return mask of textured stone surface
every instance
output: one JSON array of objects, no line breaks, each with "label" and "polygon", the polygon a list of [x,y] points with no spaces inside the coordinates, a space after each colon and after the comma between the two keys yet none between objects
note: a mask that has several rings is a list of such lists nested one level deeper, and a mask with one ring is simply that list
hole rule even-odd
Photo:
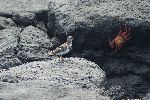
[{"label": "textured stone surface", "polygon": [[[31,100],[37,99],[41,100],[45,99],[68,100],[103,100],[110,100],[100,95],[104,93],[107,97],[109,96],[117,100],[124,98],[144,98],[144,100],[149,100],[150,87],[148,81],[150,81],[150,54],[149,50],[150,36],[150,1],[148,0],[43,0],[45,1],[37,0],[0,0],[0,21],[0,72],[1,77],[0,88],[0,99],[4,98],[8,99]],[[105,71],[108,78],[105,89],[105,91],[96,85],[101,85],[98,83],[103,83],[103,77],[99,76],[102,71],[95,68],[93,68],[93,64],[87,67],[89,65],[85,60],[77,58],[68,58],[64,64],[56,60],[48,61],[35,62],[35,60],[44,60],[48,59],[47,51],[60,45],[63,41],[65,34],[74,36],[73,47],[73,56],[70,52],[68,56],[79,57],[83,57],[98,64]],[[119,26],[124,24],[126,22],[130,26],[133,33],[130,42],[116,54],[112,54],[108,46],[108,38],[113,38],[119,31]],[[1,68],[9,68],[14,67],[6,71],[2,70]],[[48,15],[47,17],[48,2],[51,1],[49,5]],[[31,63],[18,66],[19,65],[28,62],[33,62]],[[15,28],[16,25],[22,28]],[[53,38],[49,39],[48,35]],[[78,67],[83,64],[85,66]],[[79,54],[79,51],[84,54]],[[76,70],[81,69],[83,70]]]},{"label": "textured stone surface", "polygon": [[[140,61],[144,63],[150,64],[150,46],[148,45],[147,47],[141,48],[136,48],[138,47],[134,48],[136,47],[131,48],[130,52],[131,50],[131,52],[128,53],[128,56],[132,57],[130,58],[137,60],[135,61]],[[149,42],[148,41],[148,43],[149,43]]]},{"label": "textured stone surface", "polygon": [[5,29],[11,27],[16,26],[16,25],[12,19],[10,18],[0,17],[0,30]]},{"label": "textured stone surface", "polygon": [[144,1],[138,0],[108,0],[88,0],[90,1],[84,0],[52,0],[49,5],[49,24],[48,22],[49,31],[55,34],[55,35],[62,34],[70,34],[74,35],[76,43],[74,44],[76,49],[85,48],[83,47],[90,48],[94,48],[98,46],[99,46],[100,49],[100,44],[104,44],[108,43],[108,38],[113,38],[114,34],[117,34],[119,31],[119,26],[124,24],[125,23],[130,26],[132,31],[134,30],[134,35],[136,42],[140,44],[150,40],[149,39],[150,35],[148,34],[150,30],[149,31],[150,23],[150,9],[150,4],[148,0],[142,0]]},{"label": "textured stone surface", "polygon": [[[103,83],[103,86],[106,80],[105,73],[105,72],[100,69],[99,66],[94,63],[81,58],[65,58],[65,62],[63,63],[56,60],[48,61],[41,61],[28,63],[23,65],[12,68],[7,71],[2,71],[2,73],[0,73],[0,80],[2,88],[0,93],[0,97],[6,99],[18,99],[25,100],[25,99],[29,100],[34,99],[38,100],[45,99],[69,100],[99,100],[99,99],[104,100],[108,100],[110,99],[99,94],[100,90],[96,87],[98,86],[102,86]],[[4,82],[9,82],[5,84],[4,83]]]},{"label": "textured stone surface", "polygon": [[[150,98],[150,93],[149,93],[142,99],[145,100],[149,100]],[[150,91],[150,90],[149,89],[149,91]]]},{"label": "textured stone surface", "polygon": [[52,44],[47,34],[43,31],[42,31],[39,29],[32,26],[29,26],[25,28],[20,34],[19,50],[18,56],[20,56],[18,57],[24,61],[28,61],[32,60],[31,61],[40,59],[41,58],[47,58],[48,56],[47,51],[48,53],[48,51],[52,46]]},{"label": "textured stone surface", "polygon": [[0,31],[1,36],[0,37],[0,68],[7,68],[18,65],[19,64],[21,64],[21,62],[17,57],[16,55],[17,51],[18,38],[17,37],[20,32],[20,28],[12,28],[8,29],[4,29]]},{"label": "textured stone surface", "polygon": [[143,82],[142,78],[138,76],[134,75],[126,75],[128,76],[117,77],[117,76],[114,78],[115,77],[108,79],[108,81],[106,85],[107,88],[105,92],[105,95],[109,95],[111,98],[112,99],[118,100],[119,99],[124,99],[135,98],[142,99],[148,91],[149,86],[148,84],[150,83],[147,83]]},{"label": "textured stone surface", "polygon": [[47,10],[48,8],[48,2],[51,0],[43,0],[45,1],[37,0],[1,0],[0,3],[2,6],[0,6],[0,14],[11,14],[17,12],[23,12],[21,11],[28,12],[34,12],[42,10]]},{"label": "textured stone surface", "polygon": [[[8,17],[13,19],[16,23],[22,27],[24,27],[30,25],[35,25],[37,21],[35,20],[40,18],[37,17],[41,16],[39,17],[43,19],[39,19],[42,20],[48,20],[46,19],[45,18],[45,14],[47,14],[48,6],[48,4],[50,0],[43,0],[45,1],[37,0],[1,0],[0,3],[3,6],[0,6],[0,16]],[[44,17],[41,17],[42,16],[44,15]],[[46,17],[47,19],[47,16]]]},{"label": "textured stone surface", "polygon": [[36,21],[36,15],[34,13],[26,12],[19,12],[21,13],[17,13],[13,14],[12,18],[20,27],[24,26],[35,25]]}]

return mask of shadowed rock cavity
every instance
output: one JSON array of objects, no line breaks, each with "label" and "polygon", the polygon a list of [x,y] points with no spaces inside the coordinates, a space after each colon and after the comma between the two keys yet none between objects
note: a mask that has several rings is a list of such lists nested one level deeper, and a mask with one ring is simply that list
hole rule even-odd
[{"label": "shadowed rock cavity", "polygon": [[73,35],[75,39],[74,42],[74,49],[80,51],[81,49],[88,48],[98,49],[102,48],[102,45],[107,45],[109,37],[110,38],[114,38],[114,37],[119,31],[119,27],[125,24],[126,22],[128,26],[131,27],[131,31],[133,32],[133,37],[132,41],[134,44],[137,43],[143,45],[143,44],[148,45],[149,40],[150,36],[148,33],[150,32],[149,28],[150,26],[149,13],[149,1],[145,0],[142,1],[138,0],[130,0],[120,1],[116,0],[110,1],[103,1],[97,0],[93,1],[93,0],[89,1],[83,0],[82,1],[78,0],[70,1],[66,0],[60,1],[62,0],[52,0],[49,4],[49,14],[48,16],[49,20],[48,25],[48,29],[53,33],[49,33],[49,34],[53,34],[54,36],[63,34],[66,35]]},{"label": "shadowed rock cavity", "polygon": [[[147,77],[150,69],[149,64],[149,57],[150,59],[149,53],[150,33],[149,35],[150,29],[150,13],[149,8],[150,10],[150,4],[148,0],[123,0],[125,1],[119,0],[88,0],[90,1],[84,0],[70,0],[72,1],[64,0],[53,0],[49,3],[48,22],[48,31],[51,36],[73,35],[74,36],[73,47],[73,52],[72,56],[84,57],[99,64],[101,67],[112,80],[116,80],[113,78],[116,76],[121,76],[126,77],[127,80],[130,79],[133,81],[139,78],[143,80],[143,85],[139,83],[133,85],[141,85],[138,87],[146,87],[142,94],[149,93],[147,86],[148,86],[147,79],[146,81],[145,76]],[[112,39],[117,35],[119,31],[121,26],[123,27],[126,22],[127,26],[131,28],[132,36],[131,40],[128,43],[119,53],[118,55],[113,55],[108,47],[109,47],[108,42],[109,38]],[[120,97],[129,98],[133,98],[137,97],[141,98],[145,96],[143,94],[141,97],[139,89],[132,89],[130,84],[129,87],[133,93],[133,94],[129,95],[127,89],[128,87],[124,87],[125,84],[119,86],[121,87],[123,86],[123,93],[125,93],[120,95],[122,96],[117,96],[117,91],[114,90],[114,99],[123,99]],[[114,89],[118,89],[115,86]],[[140,94],[135,95],[138,92]],[[121,77],[120,80],[122,83]],[[107,91],[111,91],[110,89]],[[111,94],[110,92],[107,94]]]}]

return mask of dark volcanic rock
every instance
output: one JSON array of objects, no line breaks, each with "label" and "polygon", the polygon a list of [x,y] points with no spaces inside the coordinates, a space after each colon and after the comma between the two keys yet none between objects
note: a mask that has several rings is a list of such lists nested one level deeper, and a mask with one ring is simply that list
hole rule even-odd
[{"label": "dark volcanic rock", "polygon": [[24,12],[21,12],[13,14],[12,19],[20,26],[24,26],[35,25],[36,21],[36,17],[34,13]]},{"label": "dark volcanic rock", "polygon": [[150,65],[150,46],[149,45],[147,46],[142,48],[142,49],[135,47],[130,48],[129,51],[131,51],[127,54],[131,59],[135,59],[134,60],[142,63],[146,63],[146,64]]},{"label": "dark volcanic rock", "polygon": [[144,82],[141,77],[134,75],[128,75],[126,76],[119,77],[115,77],[108,79],[108,81],[106,85],[106,87],[109,89],[106,89],[105,94],[106,95],[110,95],[108,96],[112,97],[113,100],[117,100],[124,99],[135,98],[142,99],[145,95],[145,93],[147,93],[149,87],[149,83]]},{"label": "dark volcanic rock", "polygon": [[108,42],[108,37],[113,38],[114,34],[117,34],[119,31],[119,26],[124,24],[125,23],[126,23],[130,26],[132,31],[134,30],[134,37],[133,41],[135,39],[138,44],[149,41],[150,23],[150,9],[150,4],[148,0],[123,0],[125,1],[119,0],[112,0],[114,1],[106,0],[89,0],[91,1],[83,0],[70,0],[72,1],[64,0],[52,0],[49,4],[49,18],[48,29],[55,35],[70,34],[74,35],[75,39],[75,43],[74,44],[76,49],[78,50],[85,47],[88,48],[100,48],[101,43],[102,44],[107,44]]},{"label": "dark volcanic rock", "polygon": [[[23,65],[12,68],[7,71],[2,71],[2,73],[0,73],[0,85],[3,86],[0,93],[0,97],[6,99],[19,99],[24,100],[28,99],[29,100],[33,99],[40,100],[46,99],[47,100],[49,99],[64,100],[110,100],[109,97],[105,97],[99,94],[100,90],[97,86],[103,86],[105,82],[106,79],[104,71],[102,71],[99,67],[99,66],[92,62],[79,58],[65,58],[65,62],[63,63],[56,60],[48,61],[41,61],[28,63]],[[13,80],[18,80],[19,83],[16,84],[14,83],[1,82],[5,79],[5,80],[8,79],[8,82]]]},{"label": "dark volcanic rock", "polygon": [[130,59],[124,58],[118,58],[118,59],[114,57],[115,58],[111,58],[106,61],[105,62],[103,66],[101,67],[107,74],[107,75],[111,76],[112,75],[125,75],[130,73],[138,75],[145,76],[150,70],[150,68],[147,64],[136,62]]},{"label": "dark volcanic rock", "polygon": [[1,36],[0,37],[0,69],[3,68],[7,68],[21,64],[21,62],[17,57],[16,55],[17,51],[18,38],[17,37],[20,32],[20,28],[11,28],[9,29],[4,29],[0,31]]},{"label": "dark volcanic rock", "polygon": [[37,28],[36,28],[32,26],[29,26],[25,28],[20,34],[20,41],[18,46],[19,48],[19,52],[18,54],[19,58],[26,62],[28,61],[32,61],[44,58],[47,58],[48,56],[47,51],[48,53],[48,50],[52,48],[52,44],[46,33]]},{"label": "dark volcanic rock", "polygon": [[108,76],[109,74],[110,76],[113,75],[122,75],[127,74],[132,72],[135,67],[137,67],[134,63],[127,59],[118,59],[112,58],[111,60],[111,58],[107,61],[106,61],[104,66],[102,67],[104,71],[105,70]]}]

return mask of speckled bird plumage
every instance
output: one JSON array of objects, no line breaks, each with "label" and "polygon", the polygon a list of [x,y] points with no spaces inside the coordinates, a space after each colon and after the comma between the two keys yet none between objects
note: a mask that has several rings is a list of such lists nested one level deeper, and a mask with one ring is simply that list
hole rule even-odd
[{"label": "speckled bird plumage", "polygon": [[68,36],[67,41],[68,42],[66,42],[55,49],[47,53],[52,56],[52,55],[61,56],[68,53],[72,48],[72,43],[73,37],[72,36]]}]

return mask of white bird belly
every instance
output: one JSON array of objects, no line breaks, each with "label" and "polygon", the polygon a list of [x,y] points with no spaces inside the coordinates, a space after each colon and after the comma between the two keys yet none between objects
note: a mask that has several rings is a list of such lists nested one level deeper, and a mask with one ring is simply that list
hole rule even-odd
[{"label": "white bird belly", "polygon": [[59,53],[56,54],[58,55],[62,55],[66,54],[70,51],[68,47],[66,50]]}]

